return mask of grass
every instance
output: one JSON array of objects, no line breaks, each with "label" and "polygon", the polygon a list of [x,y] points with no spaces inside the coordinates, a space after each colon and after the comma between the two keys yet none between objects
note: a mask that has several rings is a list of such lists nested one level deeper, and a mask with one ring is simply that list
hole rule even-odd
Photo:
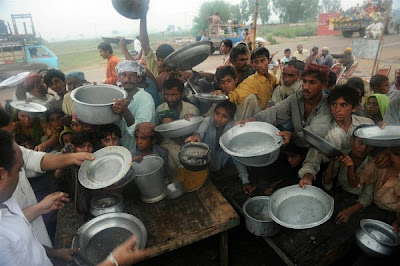
[{"label": "grass", "polygon": [[307,23],[306,25],[296,26],[283,25],[281,26],[265,26],[260,29],[260,35],[267,35],[268,37],[270,34],[272,39],[274,38],[272,36],[277,36],[289,38],[294,38],[304,36],[316,36],[318,32],[318,25],[315,23]]}]

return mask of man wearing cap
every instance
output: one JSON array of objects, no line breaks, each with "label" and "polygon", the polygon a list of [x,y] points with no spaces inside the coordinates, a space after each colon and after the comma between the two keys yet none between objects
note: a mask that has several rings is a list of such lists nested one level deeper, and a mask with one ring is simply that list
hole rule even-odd
[{"label": "man wearing cap", "polygon": [[116,85],[118,79],[117,74],[115,70],[116,65],[120,62],[120,60],[113,52],[113,50],[110,44],[105,42],[101,42],[103,43],[99,44],[98,49],[100,55],[103,59],[107,59],[106,76],[106,78],[104,82],[106,84]]},{"label": "man wearing cap", "polygon": [[305,61],[306,59],[309,55],[309,51],[304,49],[303,50],[303,46],[302,44],[298,44],[297,47],[297,51],[294,52],[293,56],[297,58],[296,59],[301,61]]},{"label": "man wearing cap", "polygon": [[320,65],[324,65],[327,66],[332,67],[334,62],[333,63],[333,58],[330,54],[329,52],[329,48],[327,47],[323,47],[321,51],[321,56],[318,60],[318,62]]},{"label": "man wearing cap", "polygon": [[55,101],[55,98],[51,95],[47,93],[47,87],[45,83],[44,84],[44,79],[38,74],[32,73],[26,77],[24,83],[25,89],[27,93],[27,99],[31,100],[32,102],[40,104],[45,106],[50,109],[51,108],[52,108]]},{"label": "man wearing cap", "polygon": [[86,80],[83,72],[79,72],[73,71],[75,72],[69,72],[66,76],[66,80],[67,86],[69,93],[65,94],[62,106],[62,109],[65,114],[72,115],[76,113],[76,111],[72,100],[70,95],[73,90],[83,85],[87,82]]},{"label": "man wearing cap", "polygon": [[131,150],[135,145],[134,133],[137,124],[144,122],[150,122],[155,123],[155,108],[154,101],[151,95],[144,90],[140,82],[146,74],[145,67],[135,61],[127,60],[122,60],[116,67],[116,72],[123,88],[127,91],[128,95],[126,99],[116,99],[113,105],[113,111],[118,114],[122,114],[122,118],[119,123],[122,135],[121,141],[123,146]]},{"label": "man wearing cap", "polygon": [[331,54],[333,58],[338,59],[339,59],[339,63],[341,63],[346,68],[345,72],[347,72],[353,64],[354,63],[354,59],[352,53],[352,48],[350,47],[346,47],[343,54]]}]

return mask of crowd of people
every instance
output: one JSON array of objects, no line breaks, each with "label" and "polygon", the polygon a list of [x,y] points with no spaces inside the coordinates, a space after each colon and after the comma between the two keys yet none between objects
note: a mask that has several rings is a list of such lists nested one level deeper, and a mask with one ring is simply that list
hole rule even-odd
[{"label": "crowd of people", "polygon": [[[278,188],[294,182],[300,185],[319,185],[329,191],[334,185],[358,197],[357,201],[339,212],[335,220],[338,224],[347,222],[352,214],[375,203],[378,207],[396,214],[393,225],[397,233],[400,223],[400,181],[400,147],[378,148],[364,144],[354,133],[356,129],[372,125],[400,125],[400,69],[396,70],[395,79],[391,84],[387,76],[374,75],[368,84],[374,93],[366,98],[363,80],[352,76],[344,85],[338,86],[331,82],[330,73],[334,60],[327,46],[318,53],[318,47],[313,47],[310,54],[300,43],[292,57],[289,47],[279,62],[282,66],[281,80],[269,72],[269,66],[273,57],[265,47],[260,47],[250,53],[248,44],[242,42],[232,46],[232,42],[223,42],[226,53],[223,66],[217,67],[215,73],[188,71],[170,71],[163,66],[163,60],[175,50],[168,44],[161,44],[154,53],[149,44],[145,14],[140,20],[140,51],[133,56],[127,49],[123,38],[120,44],[126,60],[117,59],[109,43],[101,43],[98,47],[100,56],[107,60],[105,84],[120,85],[127,93],[127,99],[116,99],[111,109],[122,117],[117,123],[97,126],[80,121],[70,95],[71,91],[89,83],[82,72],[76,71],[65,74],[59,70],[51,69],[43,76],[34,73],[25,78],[21,91],[15,92],[14,99],[30,101],[46,106],[47,112],[42,116],[16,109],[0,108],[0,265],[48,265],[53,257],[71,262],[73,249],[52,250],[52,243],[54,239],[56,211],[72,198],[77,198],[77,212],[88,212],[88,203],[95,192],[84,190],[76,179],[77,171],[84,160],[93,160],[92,153],[104,147],[121,145],[131,151],[134,160],[140,162],[145,155],[155,154],[163,158],[166,183],[172,182],[174,174],[180,165],[178,157],[180,147],[187,142],[205,142],[210,148],[213,159],[209,169],[214,172],[231,167],[236,168],[244,193],[251,194],[257,187],[251,183],[250,168],[232,159],[219,145],[219,138],[234,125],[257,121],[269,123],[279,128],[284,144],[279,160],[287,161],[288,165],[298,173],[298,178],[289,180],[274,179],[264,191],[269,196]],[[229,100],[205,107],[187,100],[184,83],[189,77],[213,83],[210,93],[226,95]],[[155,131],[155,126],[200,115],[206,117],[193,135],[177,138],[161,138]],[[131,238],[112,252],[102,265],[124,265],[138,260],[148,255],[150,250],[131,249],[136,239]],[[305,140],[302,129],[306,129],[323,138],[343,152],[339,158],[327,158],[309,145]],[[352,48],[346,48],[339,62],[348,66]]]}]

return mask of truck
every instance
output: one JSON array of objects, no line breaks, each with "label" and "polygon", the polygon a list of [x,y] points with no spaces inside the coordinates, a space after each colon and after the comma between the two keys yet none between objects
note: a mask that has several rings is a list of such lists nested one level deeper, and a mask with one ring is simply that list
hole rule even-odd
[{"label": "truck", "polygon": [[[9,22],[7,27],[4,21],[0,19],[0,82],[10,77],[19,73],[28,71],[31,72],[41,73],[50,68],[59,69],[59,64],[57,56],[48,48],[43,44],[43,40],[39,37],[37,37],[33,23],[31,14],[16,14],[11,16],[14,31],[12,31]],[[20,33],[21,21],[24,29],[22,34]],[[27,20],[31,27],[27,27]]]},{"label": "truck", "polygon": [[235,27],[234,29],[234,33],[232,34],[211,34],[207,39],[212,42],[213,47],[211,52],[212,54],[216,51],[218,51],[222,53],[220,49],[222,41],[226,39],[230,39],[234,45],[239,42],[243,41],[244,37],[243,36],[245,28],[243,27]]}]

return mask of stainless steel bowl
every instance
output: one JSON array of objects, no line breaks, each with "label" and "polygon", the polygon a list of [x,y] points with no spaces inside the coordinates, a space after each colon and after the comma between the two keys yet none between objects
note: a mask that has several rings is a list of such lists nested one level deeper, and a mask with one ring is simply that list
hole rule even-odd
[{"label": "stainless steel bowl", "polygon": [[123,213],[110,213],[108,214],[101,215],[87,222],[78,229],[77,235],[72,242],[72,248],[80,248],[80,250],[76,256],[74,256],[75,262],[79,265],[96,265],[107,257],[110,252],[116,247],[122,243],[132,235],[136,235],[137,246],[141,249],[145,248],[147,240],[147,232],[145,227],[139,219],[129,214]]},{"label": "stainless steel bowl", "polygon": [[314,148],[322,153],[327,157],[330,158],[334,158],[343,155],[341,151],[337,149],[331,144],[322,138],[310,131],[306,129],[303,129],[304,137],[305,141],[309,144]]},{"label": "stainless steel bowl", "polygon": [[183,167],[191,171],[200,171],[208,167],[211,162],[211,154],[210,149],[207,144],[199,142],[193,143],[187,143],[181,147],[180,151],[178,155],[179,160]]},{"label": "stainless steel bowl", "polygon": [[308,186],[304,189],[297,184],[291,186],[285,187],[274,192],[270,199],[270,214],[272,219],[277,223],[285,227],[295,229],[301,229],[312,228],[322,224],[330,219],[333,213],[334,207],[334,199],[322,190],[314,186]]},{"label": "stainless steel bowl", "polygon": [[221,95],[216,95],[214,96],[210,93],[196,93],[194,96],[199,99],[199,101],[207,103],[219,103],[225,101],[229,99],[228,96],[220,94]]},{"label": "stainless steel bowl", "polygon": [[148,10],[148,5],[149,1],[147,0],[112,0],[112,3],[115,10],[123,16],[130,19],[140,19],[146,11],[147,8]]},{"label": "stainless steel bowl", "polygon": [[174,199],[180,197],[184,192],[184,182],[176,182],[169,184],[167,187],[167,194],[166,198],[169,199]]},{"label": "stainless steel bowl", "polygon": [[165,137],[166,138],[174,138],[183,136],[191,134],[197,130],[199,128],[200,124],[204,119],[204,117],[200,116],[194,116],[196,117],[192,117],[188,120],[184,119],[177,120],[169,123],[159,125],[159,126],[155,127],[155,131],[161,134],[161,136]]},{"label": "stainless steel bowl", "polygon": [[244,157],[232,156],[235,160],[245,165],[255,167],[260,167],[267,166],[275,162],[278,158],[280,153],[280,149],[278,149],[270,153],[264,155],[249,157]]},{"label": "stainless steel bowl", "polygon": [[400,146],[400,126],[390,125],[382,129],[377,126],[364,127],[359,129],[354,132],[355,136],[361,138],[363,142],[371,146],[384,147],[389,147]]},{"label": "stainless steel bowl", "polygon": [[390,255],[394,253],[399,250],[400,240],[400,234],[395,235],[393,232],[393,227],[387,224],[377,220],[368,219],[364,219],[360,221],[360,227],[356,231],[356,242],[361,249],[366,253],[372,256],[380,257]]},{"label": "stainless steel bowl", "polygon": [[89,124],[98,125],[113,123],[117,121],[121,118],[120,115],[113,112],[112,107],[114,99],[125,98],[127,97],[127,93],[125,90],[113,85],[106,85],[88,85],[77,88],[71,92],[71,97],[74,103],[76,110],[78,118],[84,122]]},{"label": "stainless steel bowl", "polygon": [[121,212],[123,211],[125,206],[124,207],[123,199],[122,195],[118,193],[112,193],[110,194],[103,194],[97,195],[92,198],[90,202],[90,213],[95,217],[105,214],[110,213],[117,212]]}]

